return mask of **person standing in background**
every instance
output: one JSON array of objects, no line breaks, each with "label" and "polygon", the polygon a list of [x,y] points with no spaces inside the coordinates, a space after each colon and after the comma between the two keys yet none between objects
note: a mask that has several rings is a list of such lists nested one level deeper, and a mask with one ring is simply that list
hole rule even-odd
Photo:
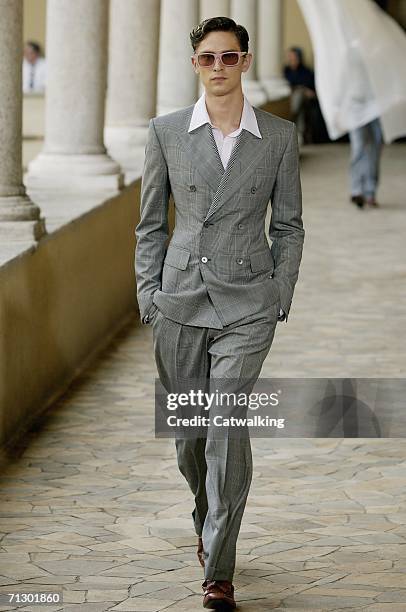
[{"label": "person standing in background", "polygon": [[315,61],[315,81],[318,97],[330,138],[334,140],[348,133],[351,144],[351,155],[349,167],[350,200],[360,208],[367,204],[376,207],[376,191],[378,186],[380,161],[383,143],[388,144],[406,135],[406,64],[403,59],[406,52],[406,36],[404,31],[380,6],[385,7],[387,3],[383,1],[375,2],[371,0],[326,0],[322,2],[315,0],[297,0],[311,37]]},{"label": "person standing in background", "polygon": [[23,71],[23,93],[42,93],[45,91],[46,81],[46,61],[44,57],[42,57],[40,45],[33,41],[28,41],[24,48]]}]

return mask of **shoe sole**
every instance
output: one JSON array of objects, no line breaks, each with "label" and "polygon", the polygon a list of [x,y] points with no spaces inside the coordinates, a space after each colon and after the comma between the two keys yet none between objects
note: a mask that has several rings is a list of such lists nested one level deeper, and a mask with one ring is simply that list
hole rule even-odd
[{"label": "shoe sole", "polygon": [[206,605],[202,606],[207,609],[211,609],[216,610],[219,612],[229,612],[236,609],[236,605],[234,606],[228,603],[221,600],[210,600]]}]

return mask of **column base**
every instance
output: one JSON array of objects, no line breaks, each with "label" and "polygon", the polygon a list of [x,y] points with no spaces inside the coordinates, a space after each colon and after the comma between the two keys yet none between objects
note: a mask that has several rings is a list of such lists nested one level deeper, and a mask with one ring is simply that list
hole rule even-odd
[{"label": "column base", "polygon": [[104,153],[98,154],[71,155],[41,152],[29,165],[25,179],[26,189],[45,189],[49,188],[71,190],[120,190],[124,185],[123,175],[119,164]]},{"label": "column base", "polygon": [[0,197],[0,242],[5,245],[7,242],[22,241],[38,241],[46,232],[45,223],[45,219],[40,217],[40,209],[24,194],[19,196],[6,196]]},{"label": "column base", "polygon": [[250,103],[254,106],[260,106],[266,103],[268,98],[266,93],[260,82],[256,80],[251,80],[245,79],[242,84],[243,90]]},{"label": "column base", "polygon": [[104,140],[109,153],[113,159],[117,160],[124,172],[134,172],[141,171],[145,155],[145,147],[147,140],[148,126],[106,126],[104,132]]},{"label": "column base", "polygon": [[274,77],[260,81],[267,95],[269,101],[277,100],[288,97],[290,96],[291,90],[289,83],[285,79],[281,77]]},{"label": "column base", "polygon": [[9,242],[19,242],[38,241],[47,233],[45,225],[45,218],[41,218],[35,221],[16,221],[12,222],[10,221],[4,222],[0,221],[0,241],[3,246]]}]

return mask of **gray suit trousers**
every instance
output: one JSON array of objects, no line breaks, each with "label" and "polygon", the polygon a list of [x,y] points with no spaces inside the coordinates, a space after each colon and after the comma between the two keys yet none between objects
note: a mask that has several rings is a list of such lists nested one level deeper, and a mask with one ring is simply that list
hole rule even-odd
[{"label": "gray suit trousers", "polygon": [[[226,432],[221,440],[212,438],[209,425],[206,438],[189,439],[176,437],[175,441],[179,468],[194,495],[195,505],[192,515],[196,534],[202,537],[205,554],[205,578],[209,580],[232,580],[235,568],[237,540],[252,478],[252,457],[249,433],[238,438],[232,437]],[[263,362],[269,351],[274,337],[280,302],[275,302],[267,311],[255,314],[227,325],[220,329],[182,324],[167,317],[158,309],[153,315],[152,322],[155,359],[161,383],[169,393],[174,387],[177,380],[204,378],[210,381],[231,379],[234,393],[250,393],[260,373]]]}]

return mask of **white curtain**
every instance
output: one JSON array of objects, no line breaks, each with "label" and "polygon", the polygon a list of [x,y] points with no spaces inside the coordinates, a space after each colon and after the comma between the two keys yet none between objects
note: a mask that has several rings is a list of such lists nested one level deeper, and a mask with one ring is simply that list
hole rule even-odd
[{"label": "white curtain", "polygon": [[350,130],[365,124],[380,116],[386,144],[406,133],[406,35],[399,25],[371,0],[298,0],[312,40],[315,62],[315,78],[318,97],[330,137],[336,139]]}]

